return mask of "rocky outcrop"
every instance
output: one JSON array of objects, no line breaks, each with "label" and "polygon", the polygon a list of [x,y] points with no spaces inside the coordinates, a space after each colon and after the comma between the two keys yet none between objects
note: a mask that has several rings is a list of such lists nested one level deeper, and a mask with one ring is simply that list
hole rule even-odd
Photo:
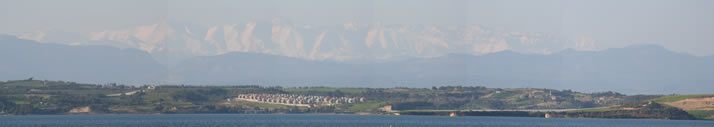
[{"label": "rocky outcrop", "polygon": [[89,113],[91,112],[91,108],[88,106],[83,106],[85,107],[80,107],[71,109],[68,113],[74,114]]}]

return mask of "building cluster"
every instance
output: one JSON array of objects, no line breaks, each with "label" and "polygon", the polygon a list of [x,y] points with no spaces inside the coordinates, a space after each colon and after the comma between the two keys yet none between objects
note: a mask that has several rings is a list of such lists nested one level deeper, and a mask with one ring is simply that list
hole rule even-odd
[{"label": "building cluster", "polygon": [[[525,94],[522,94],[518,97],[521,99],[549,99],[554,101],[557,100],[557,96],[554,96],[552,93],[552,91],[549,91],[547,92],[543,90],[535,90],[531,88],[527,88],[526,90],[527,90]],[[496,92],[499,93],[499,91]]]},{"label": "building cluster", "polygon": [[291,105],[331,105],[338,104],[357,103],[365,101],[363,97],[341,97],[319,96],[307,96],[303,95],[285,94],[240,94],[236,99],[252,101],[266,103],[282,104]]}]

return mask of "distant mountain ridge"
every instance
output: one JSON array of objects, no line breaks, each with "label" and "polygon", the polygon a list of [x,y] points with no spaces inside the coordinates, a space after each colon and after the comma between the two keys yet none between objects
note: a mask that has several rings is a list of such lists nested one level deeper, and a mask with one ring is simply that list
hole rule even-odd
[{"label": "distant mountain ridge", "polygon": [[177,81],[190,83],[241,84],[264,84],[288,86],[312,86],[316,85],[346,87],[427,87],[443,85],[476,85],[490,87],[539,87],[562,89],[572,89],[591,92],[612,90],[625,93],[660,94],[683,93],[708,93],[714,86],[710,85],[714,83],[714,68],[709,65],[714,65],[713,57],[702,57],[668,51],[661,46],[651,45],[635,45],[630,47],[610,49],[602,51],[580,51],[568,50],[548,55],[524,54],[506,51],[477,56],[456,54],[430,58],[418,58],[401,61],[381,63],[357,64],[330,62],[311,61],[288,57],[247,53],[231,53],[223,55],[206,57],[199,57],[185,61],[174,69],[172,75]]},{"label": "distant mountain ridge", "polygon": [[185,59],[195,56],[211,56],[234,52],[246,52],[261,53],[285,56],[314,60],[325,60],[347,62],[363,61],[368,62],[380,62],[389,61],[406,57],[433,57],[452,53],[475,54],[484,54],[508,50],[524,53],[546,54],[559,51],[567,48],[575,48],[589,50],[597,49],[589,37],[582,36],[578,38],[561,38],[552,33],[540,32],[507,31],[475,24],[450,25],[440,24],[386,24],[379,22],[347,22],[336,24],[301,24],[282,18],[275,18],[270,20],[241,21],[222,24],[202,25],[195,25],[177,22],[162,22],[118,29],[110,29],[92,32],[86,37],[88,41],[81,40],[76,43],[82,45],[108,45],[133,48],[148,52],[153,55],[159,62],[173,66]]},{"label": "distant mountain ridge", "polygon": [[167,68],[155,62],[151,56],[147,53],[139,50],[131,49],[121,49],[112,47],[100,46],[72,46],[56,44],[46,44],[28,40],[19,39],[13,36],[5,35],[0,35],[0,63],[0,80],[8,80],[25,79],[31,77],[38,79],[59,80],[84,82],[99,83],[111,83],[109,82],[140,84],[147,83],[157,83],[163,80],[167,74]]},{"label": "distant mountain ridge", "polygon": [[174,67],[169,68],[156,62],[147,52],[131,49],[122,49],[99,46],[72,46],[38,43],[5,35],[0,37],[0,80],[12,80],[33,77],[40,79],[61,80],[97,83],[115,82],[136,84],[151,83],[205,85],[238,85],[297,86],[366,87],[425,87],[449,85],[480,86],[499,88],[516,88],[520,87],[566,89],[570,89],[587,92],[614,91],[630,94],[710,93],[714,86],[714,56],[693,56],[688,54],[672,52],[660,46],[652,45],[636,45],[623,48],[614,48],[601,51],[578,51],[569,49],[547,55],[537,54],[525,54],[508,51],[504,51],[480,55],[450,54],[438,57],[420,58],[411,58],[399,61],[358,63],[311,60],[300,58],[258,53],[233,52],[214,56],[200,56],[185,60]]}]

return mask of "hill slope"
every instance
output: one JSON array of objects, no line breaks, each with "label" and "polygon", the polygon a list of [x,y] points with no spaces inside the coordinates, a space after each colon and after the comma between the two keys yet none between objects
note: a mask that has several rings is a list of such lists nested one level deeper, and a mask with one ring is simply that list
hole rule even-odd
[{"label": "hill slope", "polygon": [[97,46],[71,46],[55,44],[45,44],[27,40],[22,40],[12,36],[4,35],[0,35],[0,68],[0,80],[21,79],[32,77],[54,80],[66,80],[83,82],[106,83],[110,82],[127,83],[153,83],[164,80],[167,74],[167,70],[164,66],[157,63],[154,60],[148,53],[132,49],[120,49],[111,47]]},{"label": "hill slope", "polygon": [[434,58],[421,58],[382,63],[354,64],[319,61],[310,61],[289,57],[247,53],[232,53],[216,56],[197,57],[185,61],[172,70],[172,80],[180,83],[245,84],[277,85],[286,86],[317,86],[354,87],[393,87],[397,86],[416,87],[428,87],[438,85],[476,85],[490,87],[504,87],[509,88],[524,87],[564,89],[572,89],[589,92],[606,91],[612,90],[630,94],[706,93],[713,89],[714,77],[714,61],[709,60],[713,57],[701,57],[669,51],[659,46],[645,45],[638,45],[629,47],[595,52],[569,50],[549,55],[537,55],[523,54],[507,51],[478,56],[453,54]]},{"label": "hill slope", "polygon": [[654,101],[665,104],[669,106],[676,107],[686,111],[690,114],[700,119],[705,119],[714,120],[714,95],[710,94],[702,94],[698,95],[685,95],[665,96],[654,99],[651,100]]}]

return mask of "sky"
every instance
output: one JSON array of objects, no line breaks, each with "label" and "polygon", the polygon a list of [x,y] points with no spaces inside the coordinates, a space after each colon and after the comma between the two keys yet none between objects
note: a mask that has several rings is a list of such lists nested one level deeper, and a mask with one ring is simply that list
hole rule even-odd
[{"label": "sky", "polygon": [[[397,25],[453,26],[478,25],[491,31],[514,32],[552,35],[550,41],[587,41],[593,45],[589,50],[601,50],[639,44],[654,44],[663,46],[670,50],[701,56],[714,54],[714,8],[714,1],[708,0],[540,0],[505,0],[491,1],[469,0],[277,0],[203,0],[199,1],[181,0],[1,0],[0,5],[0,34],[8,34],[42,42],[76,45],[86,44],[99,40],[120,43],[149,52],[159,52],[165,50],[172,54],[180,52],[189,56],[202,55],[214,55],[230,51],[230,38],[216,40],[216,42],[225,41],[227,47],[214,49],[204,48],[213,40],[206,36],[215,27],[214,31],[224,32],[222,36],[228,36],[229,31],[235,29],[238,41],[253,29],[260,29],[262,22],[274,23],[275,19],[293,26],[307,29],[316,26],[342,26],[349,23],[370,25],[365,31],[367,37],[374,26],[382,26]],[[301,33],[304,38],[338,38],[334,31],[326,30],[326,35]],[[573,47],[555,44],[547,44],[545,51],[550,52]],[[305,54],[310,54],[310,48],[318,42],[305,39]],[[136,39],[119,39],[108,35],[117,35],[122,31]],[[253,41],[260,40],[264,42],[269,40],[258,36],[272,36],[255,33]],[[269,53],[286,48],[278,48],[252,51]],[[299,51],[292,52],[282,51],[281,55],[298,56]],[[456,49],[448,48],[444,50],[434,49],[434,52],[449,52]],[[524,50],[524,52],[539,51],[542,49]],[[341,35],[348,36],[346,32],[337,32]],[[202,44],[190,44],[194,40]],[[148,34],[141,30],[151,30]],[[474,49],[484,49],[474,45]],[[225,27],[234,24],[235,28]],[[509,41],[510,49],[514,45]],[[371,47],[370,40],[366,47]],[[256,28],[248,27],[257,24]]]}]

